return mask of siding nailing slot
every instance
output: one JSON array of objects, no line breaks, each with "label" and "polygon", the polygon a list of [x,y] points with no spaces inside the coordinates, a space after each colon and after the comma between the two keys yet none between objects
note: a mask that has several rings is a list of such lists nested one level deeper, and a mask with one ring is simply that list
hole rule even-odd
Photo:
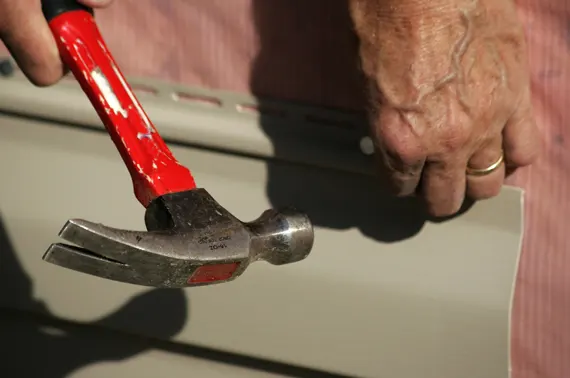
[{"label": "siding nailing slot", "polygon": [[177,92],[172,94],[172,98],[176,101],[183,102],[189,102],[209,106],[222,107],[222,101],[216,97],[206,96],[181,92]]},{"label": "siding nailing slot", "polygon": [[150,86],[135,84],[131,84],[131,87],[134,93],[138,95],[152,95],[156,96],[159,92],[158,89],[154,88]]}]

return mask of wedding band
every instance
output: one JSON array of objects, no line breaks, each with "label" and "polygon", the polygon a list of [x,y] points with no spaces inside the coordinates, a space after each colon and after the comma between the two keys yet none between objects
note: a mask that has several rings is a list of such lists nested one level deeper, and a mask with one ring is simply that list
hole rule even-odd
[{"label": "wedding band", "polygon": [[501,166],[500,165],[504,162],[504,154],[501,153],[501,154],[498,160],[491,165],[485,168],[481,169],[476,169],[468,167],[467,166],[466,172],[468,175],[477,176],[483,176],[491,173]]}]

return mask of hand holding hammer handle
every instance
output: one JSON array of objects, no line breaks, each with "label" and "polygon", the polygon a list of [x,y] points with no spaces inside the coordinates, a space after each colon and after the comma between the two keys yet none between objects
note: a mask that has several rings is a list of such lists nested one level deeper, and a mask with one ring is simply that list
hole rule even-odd
[{"label": "hand holding hammer handle", "polygon": [[178,163],[143,109],[114,60],[95,22],[92,10],[73,0],[42,0],[42,9],[57,43],[63,62],[71,71],[88,97],[112,139],[131,175],[136,197],[146,208],[153,199],[166,194],[191,190],[197,187],[189,170]]}]

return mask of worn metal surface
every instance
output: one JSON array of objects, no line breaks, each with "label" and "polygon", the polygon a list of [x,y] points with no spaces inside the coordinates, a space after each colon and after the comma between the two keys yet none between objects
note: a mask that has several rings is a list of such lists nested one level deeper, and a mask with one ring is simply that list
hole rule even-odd
[{"label": "worn metal surface", "polygon": [[254,222],[244,224],[221,206],[203,189],[195,189],[191,191],[170,194],[159,197],[150,204],[145,214],[145,222],[149,232],[118,229],[87,221],[79,220],[69,220],[60,233],[61,237],[76,245],[52,244],[44,256],[45,261],[73,270],[121,282],[153,287],[178,288],[228,282],[240,276],[251,262],[262,260],[278,265],[299,261],[307,257],[313,245],[313,228],[307,216],[293,209],[269,210]]}]

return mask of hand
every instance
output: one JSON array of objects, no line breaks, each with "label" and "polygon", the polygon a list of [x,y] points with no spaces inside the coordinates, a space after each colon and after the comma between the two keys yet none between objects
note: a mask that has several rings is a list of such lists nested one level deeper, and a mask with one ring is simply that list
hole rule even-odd
[{"label": "hand", "polygon": [[[370,85],[372,133],[381,174],[399,196],[419,195],[423,198],[431,215],[447,216],[458,212],[466,195],[474,199],[483,199],[498,195],[505,177],[505,162],[508,172],[534,162],[539,150],[539,136],[534,120],[530,100],[530,82],[525,39],[512,0],[350,0],[351,12],[359,39],[362,67]],[[466,168],[485,169],[499,160],[504,152],[504,162],[486,175],[469,174]]]},{"label": "hand", "polygon": [[[42,13],[40,0],[0,0],[0,39],[4,42],[19,66],[32,83],[39,86],[46,86],[56,83],[63,75],[65,71],[59,55],[57,47],[48,25]],[[77,0],[81,3],[90,7],[97,8],[108,6],[112,0]]]}]

